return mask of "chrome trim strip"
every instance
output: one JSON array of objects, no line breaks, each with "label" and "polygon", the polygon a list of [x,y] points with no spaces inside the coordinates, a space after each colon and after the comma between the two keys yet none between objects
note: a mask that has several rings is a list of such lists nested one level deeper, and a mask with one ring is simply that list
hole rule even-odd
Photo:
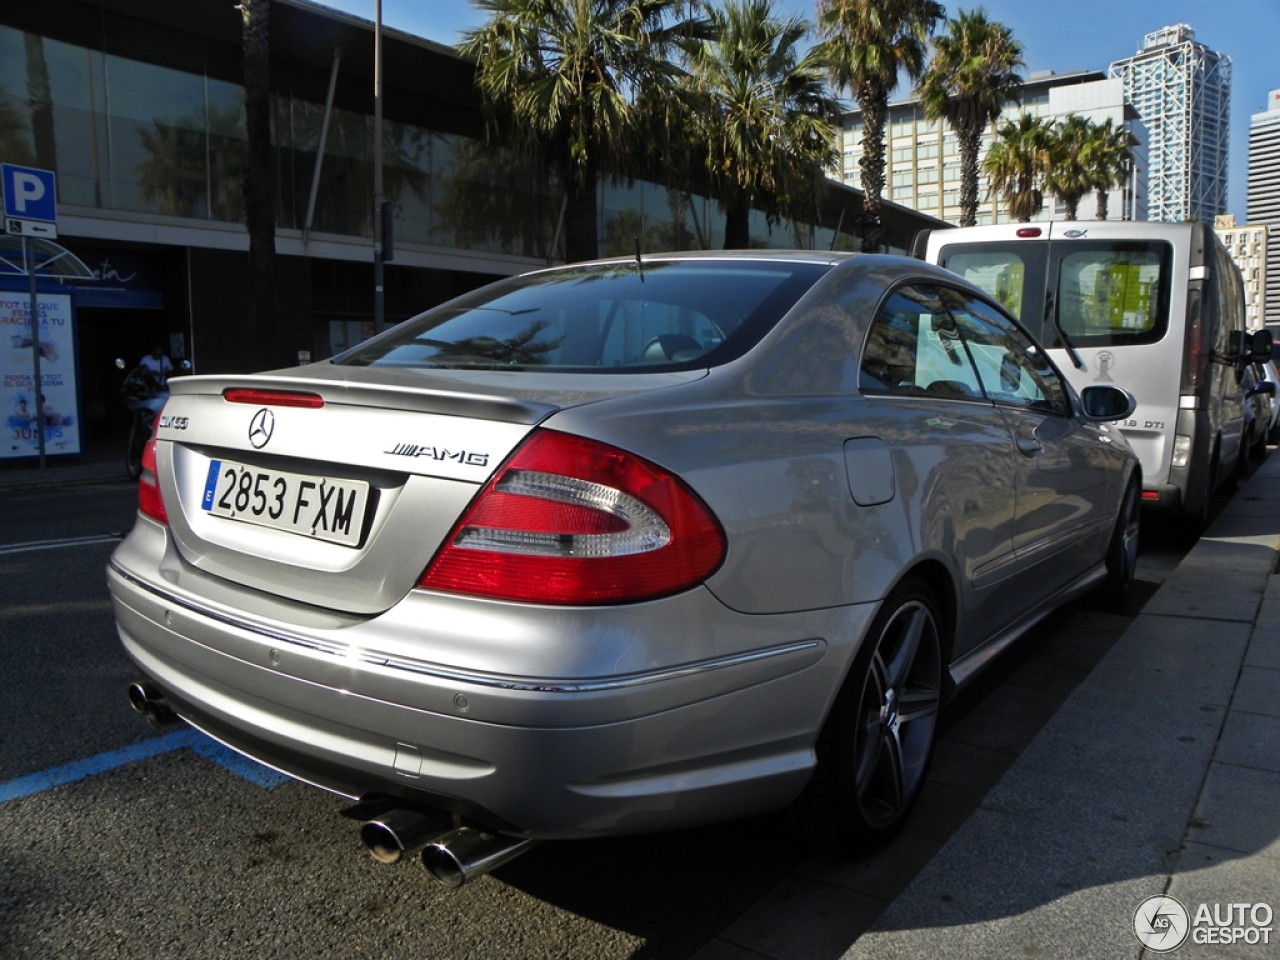
[{"label": "chrome trim strip", "polygon": [[561,694],[602,692],[627,689],[696,675],[730,667],[753,663],[824,647],[826,642],[820,638],[812,638],[754,651],[646,672],[594,680],[570,681],[517,677],[505,677],[464,672],[421,661],[385,656],[311,638],[288,634],[207,608],[163,591],[124,570],[113,557],[109,568],[123,579],[165,602],[227,625],[272,640],[352,661],[404,671],[447,681],[512,691]]}]

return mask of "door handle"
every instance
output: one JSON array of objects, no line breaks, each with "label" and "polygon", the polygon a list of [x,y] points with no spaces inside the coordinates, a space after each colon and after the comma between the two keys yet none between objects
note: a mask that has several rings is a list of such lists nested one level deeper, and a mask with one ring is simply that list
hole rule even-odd
[{"label": "door handle", "polygon": [[1016,442],[1019,452],[1026,456],[1034,458],[1042,452],[1043,446],[1040,441],[1033,438],[1031,439],[1019,438]]}]

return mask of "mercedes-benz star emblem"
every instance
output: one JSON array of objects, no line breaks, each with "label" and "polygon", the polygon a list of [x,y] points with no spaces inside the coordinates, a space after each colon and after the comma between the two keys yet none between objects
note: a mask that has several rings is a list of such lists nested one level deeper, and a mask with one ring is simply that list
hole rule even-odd
[{"label": "mercedes-benz star emblem", "polygon": [[274,428],[274,416],[271,410],[267,408],[261,408],[253,417],[250,423],[248,435],[251,445],[256,449],[260,449],[268,443],[272,436]]}]

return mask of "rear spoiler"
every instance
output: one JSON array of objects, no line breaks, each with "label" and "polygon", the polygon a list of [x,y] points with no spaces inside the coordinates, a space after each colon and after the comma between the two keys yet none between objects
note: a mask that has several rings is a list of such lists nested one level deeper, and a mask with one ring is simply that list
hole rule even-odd
[{"label": "rear spoiler", "polygon": [[461,416],[510,423],[535,425],[560,408],[554,404],[508,398],[500,395],[467,392],[433,385],[414,388],[349,381],[334,377],[279,376],[268,373],[249,375],[213,375],[174,377],[169,382],[171,395],[221,395],[227,388],[240,388],[317,394],[329,403],[453,416]]}]

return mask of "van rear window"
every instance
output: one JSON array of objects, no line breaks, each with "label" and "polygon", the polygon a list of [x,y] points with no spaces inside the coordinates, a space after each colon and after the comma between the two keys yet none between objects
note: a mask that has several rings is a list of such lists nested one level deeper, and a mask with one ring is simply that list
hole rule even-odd
[{"label": "van rear window", "polygon": [[1074,345],[1081,346],[1103,346],[1154,342],[1163,336],[1167,327],[1168,305],[1169,248],[1165,243],[1120,243],[1092,244],[1084,250],[1069,246],[1058,247],[1060,258],[1056,299],[1059,323]]},{"label": "van rear window", "polygon": [[1171,246],[1162,241],[1075,240],[999,242],[943,246],[939,262],[1000,301],[1040,342],[1048,346],[1062,346],[1055,326],[1045,320],[1046,289],[1052,291],[1057,323],[1075,345],[1096,347],[1148,343],[1160,340],[1168,329]]}]

